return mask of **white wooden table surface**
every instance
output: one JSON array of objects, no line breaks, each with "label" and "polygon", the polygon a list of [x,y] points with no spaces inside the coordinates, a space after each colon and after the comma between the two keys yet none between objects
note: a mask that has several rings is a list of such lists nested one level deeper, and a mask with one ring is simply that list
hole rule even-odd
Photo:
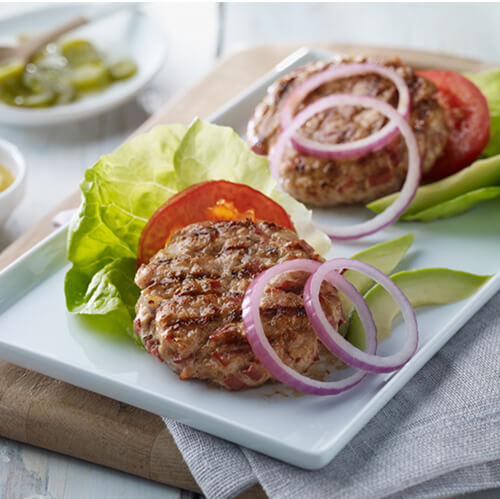
[{"label": "white wooden table surface", "polygon": [[[214,63],[217,52],[222,53],[255,43],[321,41],[367,43],[436,50],[500,61],[500,40],[498,34],[500,4],[354,4],[332,3],[256,4],[173,3],[142,5],[163,24],[169,43],[169,53],[165,67],[152,84],[138,99],[104,115],[68,125],[28,129],[0,126],[0,136],[17,144],[25,156],[28,168],[28,183],[26,196],[5,227],[0,228],[0,251],[33,225],[79,183],[84,170],[102,154],[110,152],[144,121],[150,112],[198,80]],[[15,499],[77,499],[187,498],[195,495],[78,460],[0,438],[0,498]],[[41,5],[0,3],[0,19]],[[484,492],[476,497],[498,497],[495,492]]]}]

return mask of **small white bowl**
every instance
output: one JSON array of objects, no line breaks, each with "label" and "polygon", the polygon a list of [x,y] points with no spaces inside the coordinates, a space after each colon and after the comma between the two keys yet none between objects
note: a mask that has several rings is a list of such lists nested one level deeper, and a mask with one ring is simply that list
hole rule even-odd
[{"label": "small white bowl", "polygon": [[2,227],[14,209],[20,202],[24,195],[26,183],[26,168],[24,159],[17,147],[6,141],[0,138],[0,164],[9,170],[12,174],[14,178],[14,182],[6,189],[0,192],[0,227]]},{"label": "small white bowl", "polygon": [[[151,16],[141,10],[133,12],[129,9],[98,20],[80,28],[68,36],[71,38],[80,37],[95,43],[97,47],[114,59],[129,56],[138,64],[137,74],[128,79],[117,82],[99,92],[91,93],[68,104],[43,108],[22,108],[10,106],[0,102],[0,122],[12,125],[27,127],[44,126],[79,120],[103,113],[133,98],[147,85],[163,66],[167,50],[167,43],[164,28]],[[48,29],[71,18],[83,15],[92,14],[93,6],[98,7],[97,3],[88,5],[79,3],[69,4],[58,3],[29,10],[0,20],[0,32],[2,39],[16,40],[19,33],[36,33]]]}]

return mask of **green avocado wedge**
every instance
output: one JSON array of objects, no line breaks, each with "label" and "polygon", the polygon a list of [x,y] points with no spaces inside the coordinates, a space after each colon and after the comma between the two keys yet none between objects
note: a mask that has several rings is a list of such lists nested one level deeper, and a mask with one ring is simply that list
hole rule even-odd
[{"label": "green avocado wedge", "polygon": [[[465,299],[474,293],[493,276],[484,276],[443,268],[427,268],[396,273],[391,278],[400,288],[407,297],[413,307],[428,305],[444,305]],[[365,295],[365,299],[372,313],[377,329],[377,339],[379,343],[389,338],[392,332],[392,323],[394,319],[400,312],[399,307],[383,287],[377,284]],[[363,350],[365,346],[365,331],[356,311],[352,315],[346,337],[356,347]]]},{"label": "green avocado wedge", "polygon": [[[465,194],[485,187],[496,186],[500,186],[500,154],[489,158],[476,161],[473,164],[457,173],[439,181],[419,187],[414,199],[404,214],[400,219],[406,219],[408,215],[413,215],[443,203],[457,198]],[[394,202],[399,194],[397,193],[376,200],[368,204],[367,207],[374,212],[379,213],[383,211]],[[456,214],[455,211],[448,216]]]},{"label": "green avocado wedge", "polygon": [[[351,258],[365,262],[375,267],[385,273],[390,274],[399,263],[412,244],[414,239],[413,234],[408,234],[401,237],[374,245],[353,255]],[[342,275],[362,294],[366,293],[373,285],[374,281],[368,277],[358,272],[352,270],[348,270]],[[340,296],[345,316],[348,317],[353,309],[351,302],[341,293]]]},{"label": "green avocado wedge", "polygon": [[500,186],[486,187],[468,192],[455,198],[436,205],[412,215],[404,215],[401,219],[411,221],[420,221],[427,222],[442,218],[446,218],[460,214],[470,209],[480,202],[493,199],[500,196]]}]

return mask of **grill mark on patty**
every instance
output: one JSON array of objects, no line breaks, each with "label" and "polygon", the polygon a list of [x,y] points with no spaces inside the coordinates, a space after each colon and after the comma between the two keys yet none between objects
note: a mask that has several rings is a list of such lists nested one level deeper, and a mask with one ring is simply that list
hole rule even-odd
[{"label": "grill mark on patty", "polygon": [[180,297],[184,297],[188,296],[193,297],[204,295],[205,296],[220,296],[222,292],[212,291],[207,291],[202,289],[194,290],[185,290],[181,288],[182,289],[176,290],[173,294],[176,296]]},{"label": "grill mark on patty", "polygon": [[182,327],[191,326],[205,326],[212,322],[223,318],[220,313],[213,313],[215,314],[200,316],[201,317],[180,318],[176,319],[167,325],[168,330],[177,330]]},{"label": "grill mark on patty", "polygon": [[225,246],[222,251],[222,254],[228,254],[231,252],[244,250],[244,253],[247,254],[249,250],[249,246],[246,241],[243,241],[238,244],[231,246]]},{"label": "grill mark on patty", "polygon": [[[150,288],[160,285],[170,284],[176,282],[183,283],[181,282],[198,281],[205,279],[214,281],[223,279],[225,275],[204,273],[200,272],[195,274],[175,274],[167,275],[159,280],[154,279],[145,287]],[[261,272],[261,270],[253,271],[251,269],[243,267],[243,268],[235,270],[231,272],[231,277],[236,280],[241,280],[254,277]]]},{"label": "grill mark on patty", "polygon": [[252,273],[249,269],[243,268],[241,269],[233,270],[231,273],[231,277],[236,280],[240,280],[247,279],[250,277],[252,277],[257,274]]},{"label": "grill mark on patty", "polygon": [[171,284],[177,282],[179,283],[192,280],[193,281],[197,281],[205,279],[215,281],[220,280],[222,276],[205,273],[199,273],[193,274],[168,274],[160,279],[154,278],[142,289],[151,289],[158,286]]},{"label": "grill mark on patty", "polygon": [[[162,279],[153,278],[146,287],[150,288],[162,284],[169,284],[173,282],[182,282],[190,280],[196,281],[205,279],[215,281],[223,279],[224,275],[207,272],[185,273],[167,273],[160,278]],[[244,264],[242,268],[233,270],[231,274],[231,278],[239,280],[254,277],[267,268],[261,262],[254,259]],[[295,242],[287,244],[287,249],[305,251],[314,251],[304,240]],[[228,254],[233,250],[238,250],[245,249],[247,254],[251,245],[247,244],[243,246],[239,246],[224,248],[214,256],[217,258]],[[181,263],[178,257],[170,257],[168,258],[160,258],[155,261],[155,264],[172,265]],[[268,256],[276,256],[280,254],[280,249],[270,245],[262,250]]]},{"label": "grill mark on patty", "polygon": [[[193,326],[206,326],[209,324],[218,320],[224,322],[234,323],[242,320],[242,313],[241,309],[235,309],[224,315],[219,312],[208,315],[185,318],[179,318],[167,324],[167,330],[177,330],[182,327]],[[262,317],[275,317],[281,315],[304,317],[306,314],[304,306],[289,306],[277,305],[272,307],[260,308],[260,313]]]},{"label": "grill mark on patty", "polygon": [[276,305],[278,306],[268,307],[264,309],[260,309],[261,316],[268,317],[275,317],[281,315],[302,317],[306,315],[305,308],[302,306],[286,306]]}]

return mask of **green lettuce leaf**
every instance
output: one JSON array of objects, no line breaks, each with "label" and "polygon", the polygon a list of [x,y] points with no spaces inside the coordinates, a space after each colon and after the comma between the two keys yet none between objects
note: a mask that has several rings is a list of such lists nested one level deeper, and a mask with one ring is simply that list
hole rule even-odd
[{"label": "green lettuce leaf", "polygon": [[[103,315],[108,316],[110,320],[132,336],[132,321],[135,305],[140,293],[134,282],[136,267],[136,258],[118,258],[106,264],[92,276],[89,283],[88,277],[76,264],[68,271],[65,282],[67,303],[72,305],[71,312],[85,315]],[[137,336],[133,335],[133,338],[139,341]]]},{"label": "green lettuce leaf", "polygon": [[134,283],[135,263],[139,238],[145,224],[156,209],[178,190],[173,162],[174,154],[187,128],[180,125],[159,126],[149,133],[136,138],[113,153],[102,157],[95,165],[86,171],[81,187],[83,199],[78,213],[71,223],[68,234],[68,260],[74,264],[65,279],[66,306],[70,312],[89,315],[107,315],[111,321],[125,324],[130,333],[134,312],[134,308],[139,292]]},{"label": "green lettuce leaf", "polygon": [[476,84],[486,98],[490,112],[491,123],[490,128],[490,139],[482,155],[486,157],[492,156],[500,154],[500,68],[497,68],[476,73],[468,73],[464,75]]},{"label": "green lettuce leaf", "polygon": [[65,290],[67,308],[71,312],[90,316],[101,315],[131,333],[135,305],[140,291],[134,283],[137,249],[142,230],[150,217],[170,196],[192,184],[208,180],[224,179],[249,185],[269,196],[282,205],[290,215],[299,235],[323,255],[330,249],[330,239],[312,224],[310,211],[288,195],[276,189],[271,176],[267,159],[251,152],[241,138],[231,129],[196,120],[188,127],[177,125],[159,126],[148,133],[134,139],[111,154],[104,156],[92,167],[86,171],[81,187],[83,198],[80,208],[69,229],[68,242],[68,260],[74,264],[66,275]]}]

